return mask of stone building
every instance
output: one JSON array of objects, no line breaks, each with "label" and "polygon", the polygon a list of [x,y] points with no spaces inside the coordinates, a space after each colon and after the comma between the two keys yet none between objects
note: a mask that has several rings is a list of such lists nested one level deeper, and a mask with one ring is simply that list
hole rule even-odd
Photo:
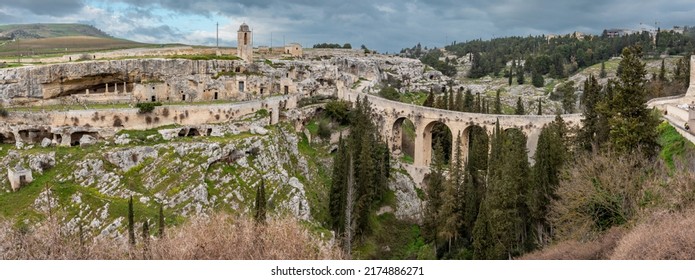
[{"label": "stone building", "polygon": [[17,190],[33,181],[32,173],[30,169],[25,169],[20,165],[15,166],[17,167],[12,168],[8,168],[8,179],[10,183],[11,187],[13,191],[17,191]]},{"label": "stone building", "polygon": [[240,27],[238,31],[237,42],[237,56],[245,61],[250,62],[253,60],[253,44],[252,33],[247,24],[243,23]]},{"label": "stone building", "polygon": [[291,43],[287,45],[286,44],[284,54],[290,55],[294,57],[302,57],[303,55],[303,51],[302,46],[298,43]]}]

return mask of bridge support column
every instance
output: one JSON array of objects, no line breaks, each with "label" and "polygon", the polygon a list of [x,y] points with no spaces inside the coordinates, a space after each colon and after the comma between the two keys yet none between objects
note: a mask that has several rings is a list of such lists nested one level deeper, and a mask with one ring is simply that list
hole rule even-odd
[{"label": "bridge support column", "polygon": [[114,83],[114,93],[117,94],[118,94],[118,83]]},{"label": "bridge support column", "polygon": [[109,93],[109,87],[108,83],[105,83],[105,93]]},{"label": "bridge support column", "polygon": [[416,128],[414,164],[417,167],[428,167],[430,163],[431,159],[431,135],[426,135],[425,130],[425,125],[421,125]]}]

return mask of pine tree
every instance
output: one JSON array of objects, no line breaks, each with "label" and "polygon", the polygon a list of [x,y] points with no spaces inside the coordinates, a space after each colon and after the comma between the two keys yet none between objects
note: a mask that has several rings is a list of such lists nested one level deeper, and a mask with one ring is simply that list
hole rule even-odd
[{"label": "pine tree", "polygon": [[494,113],[496,114],[500,114],[502,113],[501,106],[500,91],[499,88],[496,92],[495,101]]},{"label": "pine tree", "polygon": [[129,242],[133,247],[136,243],[135,238],[134,221],[134,217],[133,200],[132,196],[130,196],[128,204],[128,232]]},{"label": "pine tree", "polygon": [[644,77],[646,73],[644,63],[640,62],[641,50],[639,46],[624,48],[620,65],[622,70],[618,77],[619,79],[611,104],[613,114],[609,122],[611,128],[609,135],[612,147],[619,152],[629,152],[638,147],[643,149],[646,154],[650,156],[655,154],[659,145],[657,141],[658,136],[656,128],[659,122],[646,106],[647,96],[645,85],[646,81]]},{"label": "pine tree", "polygon": [[518,97],[518,98],[515,110],[515,115],[525,115],[525,111],[523,103],[521,97]]},{"label": "pine tree", "polygon": [[602,61],[601,63],[601,67],[599,77],[602,78],[606,78],[607,76],[607,74],[605,66],[605,61]]},{"label": "pine tree", "polygon": [[264,179],[261,179],[260,185],[258,186],[256,195],[255,212],[255,222],[258,224],[265,224],[266,222],[266,205],[267,201],[265,197],[265,190]]}]

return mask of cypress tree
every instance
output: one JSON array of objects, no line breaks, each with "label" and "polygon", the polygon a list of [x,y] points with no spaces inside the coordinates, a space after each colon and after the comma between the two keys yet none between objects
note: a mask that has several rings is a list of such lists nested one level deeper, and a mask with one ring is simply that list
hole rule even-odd
[{"label": "cypress tree", "polygon": [[500,91],[499,88],[496,92],[495,101],[494,113],[496,114],[500,114],[502,113],[501,106]]},{"label": "cypress tree", "polygon": [[470,89],[467,89],[465,93],[463,105],[464,107],[464,112],[473,112],[474,104],[474,98],[472,93]]},{"label": "cypress tree", "polygon": [[659,77],[658,75],[660,81],[664,82],[668,81],[666,79],[665,60],[663,59],[662,58],[661,65],[659,75]]},{"label": "cypress tree", "polygon": [[130,196],[128,204],[128,232],[129,242],[133,247],[136,243],[135,238],[134,221],[134,217],[133,200],[132,196]]},{"label": "cypress tree", "polygon": [[524,68],[523,66],[519,66],[517,70],[516,68],[517,76],[517,82],[519,85],[523,85],[525,82],[524,72]]},{"label": "cypress tree", "polygon": [[605,66],[605,61],[602,61],[601,63],[601,67],[599,77],[602,78],[606,78],[607,76],[607,74]]},{"label": "cypress tree", "polygon": [[255,222],[258,224],[265,224],[266,220],[266,204],[267,202],[265,196],[265,192],[264,179],[261,179],[260,185],[257,189],[255,208]]},{"label": "cypress tree", "polygon": [[515,110],[515,115],[525,115],[525,111],[523,103],[521,97],[518,97],[518,98]]},{"label": "cypress tree", "polygon": [[594,76],[589,76],[584,83],[584,90],[581,101],[583,112],[582,126],[578,132],[577,139],[580,147],[587,151],[597,151],[600,144],[597,135],[600,123],[599,120],[600,116],[598,107],[602,97],[601,96],[602,88]]},{"label": "cypress tree", "polygon": [[433,242],[436,254],[438,243],[439,230],[442,225],[440,211],[442,207],[442,200],[441,196],[444,189],[445,182],[444,173],[444,153],[441,145],[438,140],[434,145],[434,157],[431,163],[431,172],[428,181],[428,185],[426,193],[427,204],[426,205],[423,226],[424,236],[428,241]]},{"label": "cypress tree", "polygon": [[158,227],[159,227],[158,236],[160,237],[164,237],[165,229],[165,219],[163,210],[163,206],[160,202],[159,208]]},{"label": "cypress tree", "polygon": [[432,89],[431,87],[428,95],[423,104],[423,106],[428,107],[434,107],[435,105],[435,96]]},{"label": "cypress tree", "polygon": [[149,259],[149,253],[148,255],[149,247],[149,240],[150,236],[149,231],[149,223],[147,219],[143,224],[142,230],[143,250],[143,259]]},{"label": "cypress tree", "polygon": [[456,95],[455,101],[454,110],[459,111],[465,111],[464,100],[463,92],[459,90]]},{"label": "cypress tree", "polygon": [[479,113],[483,112],[482,109],[483,109],[482,104],[481,95],[478,91],[476,101],[476,108],[475,112]]},{"label": "cypress tree", "polygon": [[442,221],[442,229],[440,234],[442,238],[448,241],[448,248],[450,253],[453,245],[455,246],[461,235],[460,229],[462,225],[463,209],[464,205],[463,200],[463,162],[461,152],[461,136],[460,131],[456,138],[453,157],[450,168],[450,179],[446,181],[444,193],[442,198],[443,202],[441,213]]},{"label": "cypress tree", "polygon": [[456,110],[455,107],[455,100],[454,102],[455,97],[452,88],[453,90],[453,87],[449,87],[448,98],[448,104],[447,109],[450,110]]},{"label": "cypress tree", "polygon": [[537,115],[542,115],[542,103],[540,97],[538,100],[538,104],[537,109],[538,107]]},{"label": "cypress tree", "polygon": [[508,85],[511,86],[513,82],[513,74],[512,70],[509,70],[508,73]]},{"label": "cypress tree", "polygon": [[548,239],[550,232],[550,228],[547,220],[547,216],[551,200],[557,198],[555,193],[560,180],[559,176],[566,157],[565,153],[566,149],[564,134],[564,122],[558,114],[556,121],[543,127],[539,136],[538,145],[534,156],[535,162],[531,174],[532,174],[531,181],[529,188],[529,194],[526,199],[529,210],[533,236],[536,244],[541,246],[545,244]]},{"label": "cypress tree", "polygon": [[347,192],[347,171],[349,166],[347,150],[344,139],[341,137],[339,140],[337,152],[333,160],[333,169],[331,189],[329,197],[329,210],[332,221],[332,228],[338,233],[342,233],[344,230],[345,213]]}]

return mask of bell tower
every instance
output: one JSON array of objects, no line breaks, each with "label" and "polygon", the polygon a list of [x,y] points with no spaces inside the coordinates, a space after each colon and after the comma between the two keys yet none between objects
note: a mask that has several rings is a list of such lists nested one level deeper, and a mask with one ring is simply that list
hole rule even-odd
[{"label": "bell tower", "polygon": [[253,44],[252,33],[247,24],[243,23],[240,27],[238,31],[237,42],[237,56],[244,60],[244,61],[251,62],[253,58]]}]

